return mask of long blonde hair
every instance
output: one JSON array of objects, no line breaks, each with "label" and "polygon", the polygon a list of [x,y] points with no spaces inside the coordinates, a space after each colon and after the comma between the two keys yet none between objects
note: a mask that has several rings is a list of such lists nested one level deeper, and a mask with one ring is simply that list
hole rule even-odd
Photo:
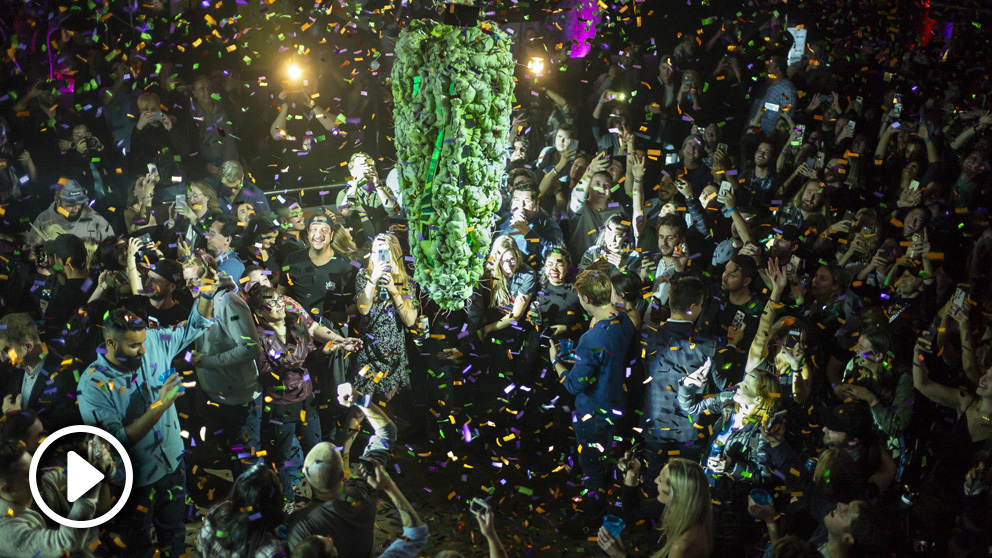
[{"label": "long blonde hair", "polygon": [[760,425],[763,422],[776,410],[781,399],[780,395],[781,385],[777,377],[773,374],[767,371],[759,369],[755,369],[747,373],[752,373],[756,375],[756,393],[760,397],[760,401],[749,413],[745,418],[745,421],[753,421]]},{"label": "long blonde hair", "polygon": [[665,538],[664,546],[650,558],[667,558],[676,540],[692,529],[701,526],[705,531],[707,543],[707,556],[712,546],[712,506],[709,483],[705,472],[698,463],[682,458],[671,458],[667,464],[668,472],[667,481],[671,496],[661,519],[661,530]]},{"label": "long blonde hair", "polygon": [[347,232],[343,224],[339,223],[333,227],[333,239],[331,243],[331,247],[336,253],[340,253],[353,259],[359,259],[358,248],[351,236],[347,236]]},{"label": "long blonde hair", "polygon": [[[502,272],[501,261],[504,252],[511,249],[516,255],[518,268],[522,261],[522,257],[514,239],[507,235],[501,235],[493,241],[488,259],[489,263],[488,277],[491,281],[492,289],[489,306],[491,308],[507,304],[512,300],[512,295],[509,291],[509,278]],[[499,253],[499,258],[495,257]]]},{"label": "long blonde hair", "polygon": [[[409,280],[406,270],[402,248],[397,237],[393,234],[387,233],[382,233],[377,236],[375,240],[381,239],[385,241],[390,251],[391,259],[390,268],[391,266],[390,274],[394,284],[400,292],[407,292]],[[371,252],[365,269],[367,276],[371,276],[374,264],[375,256]]]}]

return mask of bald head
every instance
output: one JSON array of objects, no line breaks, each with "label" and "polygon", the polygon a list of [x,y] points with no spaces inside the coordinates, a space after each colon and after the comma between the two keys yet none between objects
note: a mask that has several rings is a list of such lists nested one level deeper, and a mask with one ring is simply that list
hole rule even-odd
[{"label": "bald head", "polygon": [[328,442],[321,442],[312,449],[306,456],[303,469],[304,474],[316,497],[320,499],[335,499],[339,494],[340,487],[344,477],[344,463],[341,455],[334,445]]}]

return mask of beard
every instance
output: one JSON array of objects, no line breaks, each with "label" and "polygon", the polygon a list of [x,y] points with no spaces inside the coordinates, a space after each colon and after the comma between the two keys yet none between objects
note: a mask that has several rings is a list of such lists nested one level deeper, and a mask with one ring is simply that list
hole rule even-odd
[{"label": "beard", "polygon": [[81,209],[80,211],[73,213],[67,213],[66,218],[67,220],[71,222],[75,222],[79,220],[80,219],[83,212]]},{"label": "beard", "polygon": [[124,372],[133,372],[139,369],[143,360],[143,355],[136,355],[138,356],[116,357],[117,363],[115,367]]}]

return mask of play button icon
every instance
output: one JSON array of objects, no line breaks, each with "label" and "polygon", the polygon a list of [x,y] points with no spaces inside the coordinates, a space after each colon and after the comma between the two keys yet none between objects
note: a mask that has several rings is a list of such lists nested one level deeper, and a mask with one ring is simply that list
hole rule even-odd
[{"label": "play button icon", "polygon": [[[29,472],[30,489],[35,503],[44,515],[58,524],[72,528],[84,529],[98,526],[110,520],[123,509],[133,488],[133,467],[122,443],[106,431],[89,425],[78,425],[60,429],[46,438],[32,457]],[[111,454],[116,453],[115,460],[119,472],[123,465],[124,489],[120,497],[109,511],[101,516],[85,520],[75,520],[63,517],[53,511],[41,496],[38,484],[38,472],[39,464],[44,453],[52,448],[55,442],[64,437],[73,434],[86,434],[96,436],[111,446]],[[78,453],[70,450],[67,455],[68,459],[65,473],[66,477],[66,499],[71,504],[87,493],[95,486],[104,481],[104,474]]]},{"label": "play button icon", "polygon": [[90,464],[75,451],[70,451],[68,455],[67,474],[67,500],[72,503],[85,494],[96,485],[104,480],[104,474],[95,467]]}]

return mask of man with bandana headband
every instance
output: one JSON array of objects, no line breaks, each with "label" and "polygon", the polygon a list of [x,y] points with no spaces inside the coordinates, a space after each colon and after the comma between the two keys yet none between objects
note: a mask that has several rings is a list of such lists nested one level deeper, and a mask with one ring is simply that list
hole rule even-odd
[{"label": "man with bandana headband", "polygon": [[[118,530],[130,556],[151,558],[160,548],[168,556],[177,557],[185,553],[185,531],[183,522],[186,488],[183,439],[174,402],[183,392],[180,375],[170,368],[170,361],[210,328],[216,284],[201,286],[197,304],[185,323],[178,327],[147,330],[144,322],[134,314],[123,309],[114,309],[104,320],[105,345],[100,348],[96,359],[79,378],[79,407],[84,423],[101,427],[116,437],[125,447],[134,465],[134,491],[121,515]],[[151,527],[155,525],[158,549],[152,542]]]},{"label": "man with bandana headband", "polygon": [[89,238],[99,242],[108,237],[115,236],[113,229],[108,222],[88,205],[90,199],[81,184],[75,180],[68,180],[55,196],[55,200],[50,207],[41,213],[34,222],[34,242],[40,244],[41,240],[37,233],[52,225],[59,225],[66,233],[74,235],[84,239]]}]

